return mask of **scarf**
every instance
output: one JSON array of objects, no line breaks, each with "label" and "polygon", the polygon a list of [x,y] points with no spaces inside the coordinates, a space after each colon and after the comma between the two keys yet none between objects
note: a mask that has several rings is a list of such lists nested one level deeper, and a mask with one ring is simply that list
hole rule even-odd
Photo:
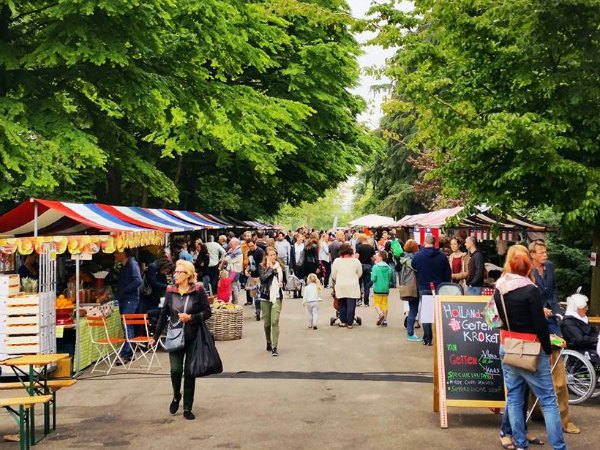
[{"label": "scarf", "polygon": [[507,293],[526,286],[531,285],[536,286],[528,277],[524,277],[513,273],[506,273],[496,281],[496,287],[502,295],[506,295]]},{"label": "scarf", "polygon": [[581,317],[577,312],[570,309],[568,309],[565,313],[565,317],[568,316],[573,317],[587,324],[589,324],[589,321],[587,316],[585,316]]}]

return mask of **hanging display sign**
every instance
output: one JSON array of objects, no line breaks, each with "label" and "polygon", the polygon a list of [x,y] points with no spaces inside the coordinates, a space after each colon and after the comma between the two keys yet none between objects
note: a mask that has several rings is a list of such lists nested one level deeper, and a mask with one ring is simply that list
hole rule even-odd
[{"label": "hanging display sign", "polygon": [[77,255],[82,253],[95,254],[101,251],[105,253],[112,253],[129,248],[134,248],[152,245],[162,245],[164,241],[164,232],[150,230],[135,232],[125,232],[112,235],[96,235],[62,236],[25,237],[13,238],[0,238],[0,252],[8,255],[16,253],[23,255],[28,255],[34,252],[41,254],[43,244],[53,244],[55,254],[62,254],[67,251],[72,255]]}]

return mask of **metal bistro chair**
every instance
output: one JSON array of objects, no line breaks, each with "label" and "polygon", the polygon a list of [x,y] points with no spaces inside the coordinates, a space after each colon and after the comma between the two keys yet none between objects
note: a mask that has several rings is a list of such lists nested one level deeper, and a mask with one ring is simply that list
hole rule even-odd
[{"label": "metal bistro chair", "polygon": [[[149,372],[155,360],[160,369],[162,366],[156,354],[156,346],[149,346],[150,339],[148,314],[143,313],[137,313],[133,314],[122,314],[121,316],[125,331],[125,339],[132,349],[132,358],[129,364],[128,370],[136,360],[145,359],[148,364],[140,367],[142,368],[147,368],[147,372]],[[139,336],[128,336],[128,325],[133,326],[138,326],[143,325],[142,329],[144,333]]]},{"label": "metal bistro chair", "polygon": [[[98,354],[98,358],[91,372],[94,373],[100,363],[105,362],[109,368],[104,372],[108,375],[118,359],[122,365],[125,365],[119,354],[126,340],[122,338],[111,338],[109,334],[106,322],[104,317],[93,317],[87,316],[86,319],[92,344]],[[95,334],[93,330],[97,330]]]}]

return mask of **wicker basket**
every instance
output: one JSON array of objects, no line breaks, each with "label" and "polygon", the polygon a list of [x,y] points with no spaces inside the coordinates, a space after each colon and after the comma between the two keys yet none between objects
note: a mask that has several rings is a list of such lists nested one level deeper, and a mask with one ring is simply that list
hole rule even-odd
[{"label": "wicker basket", "polygon": [[207,323],[209,331],[213,334],[215,341],[237,340],[242,338],[243,315],[244,311],[240,310],[213,309],[212,314]]}]

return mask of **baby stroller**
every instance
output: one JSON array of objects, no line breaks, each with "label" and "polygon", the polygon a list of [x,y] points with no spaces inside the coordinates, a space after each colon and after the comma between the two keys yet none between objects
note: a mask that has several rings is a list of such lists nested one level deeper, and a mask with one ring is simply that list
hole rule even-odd
[{"label": "baby stroller", "polygon": [[[330,326],[334,326],[339,320],[341,324],[340,317],[339,304],[338,300],[335,296],[335,294],[333,294],[333,306],[336,311],[336,316],[330,318]],[[354,319],[353,324],[355,323],[360,326],[362,322],[361,318],[355,315]]]}]

